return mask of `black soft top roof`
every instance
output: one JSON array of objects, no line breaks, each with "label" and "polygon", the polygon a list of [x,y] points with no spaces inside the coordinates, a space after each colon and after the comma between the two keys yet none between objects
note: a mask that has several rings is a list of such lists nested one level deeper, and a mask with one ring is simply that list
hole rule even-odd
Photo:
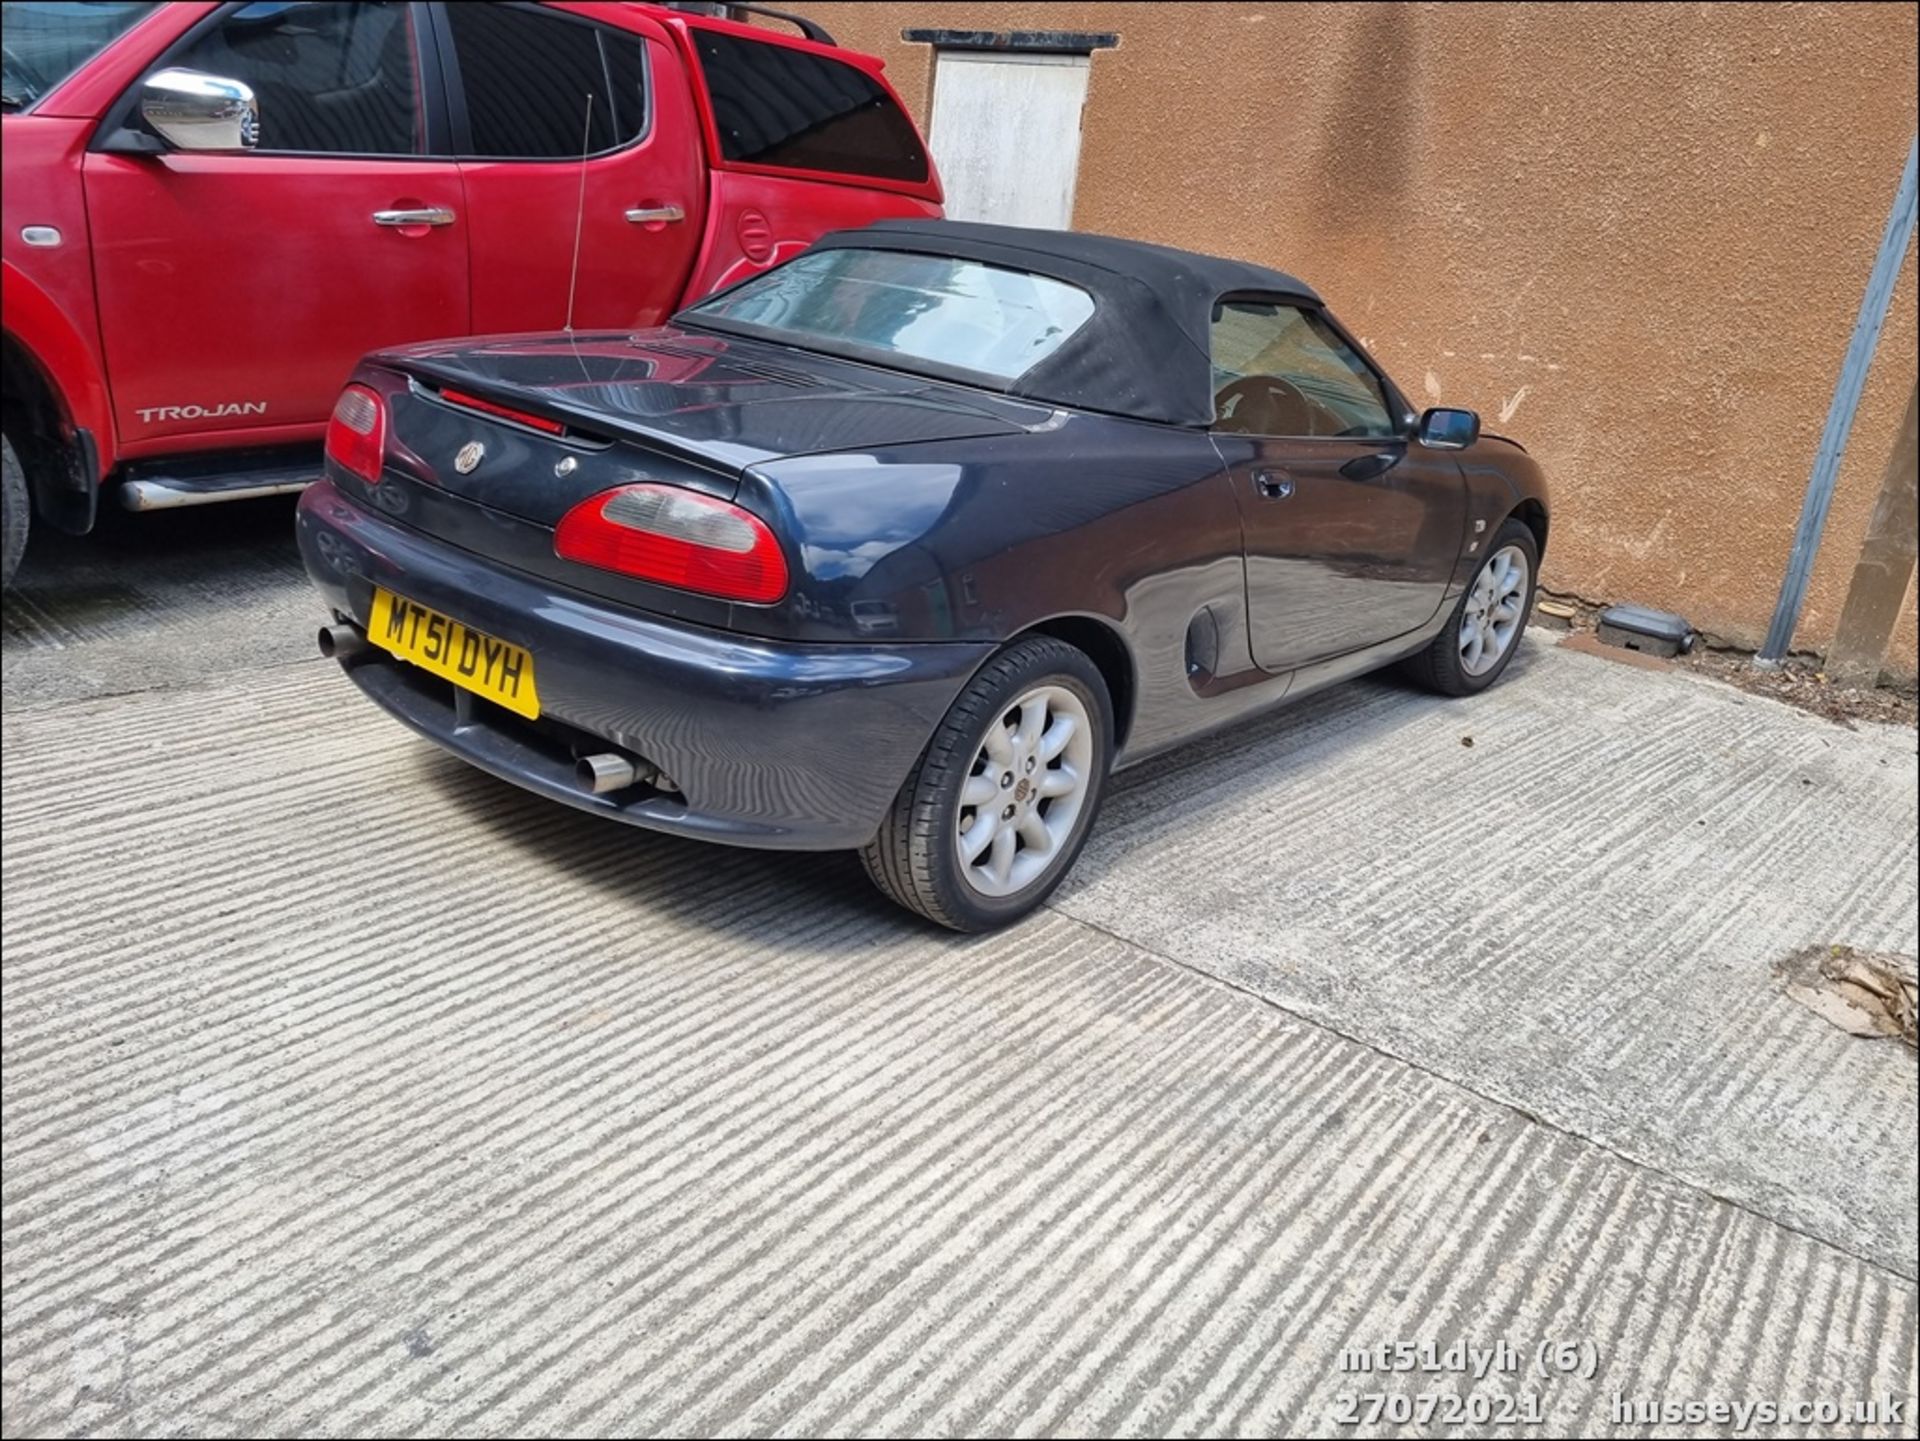
[{"label": "black soft top roof", "polygon": [[1181,425],[1208,425],[1214,418],[1214,387],[1208,349],[1213,303],[1222,295],[1246,292],[1292,297],[1318,306],[1319,296],[1299,279],[1262,266],[1109,236],[938,220],[883,220],[859,229],[828,233],[814,248],[871,248],[954,256],[1050,276],[1083,288],[1095,298],[1095,313],[1057,351],[1005,385],[1007,395]]}]

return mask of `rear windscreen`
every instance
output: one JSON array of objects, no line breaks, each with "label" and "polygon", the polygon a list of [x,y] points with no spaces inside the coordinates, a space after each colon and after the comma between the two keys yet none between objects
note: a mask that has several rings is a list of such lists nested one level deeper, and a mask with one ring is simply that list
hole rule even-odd
[{"label": "rear windscreen", "polygon": [[1057,351],[1093,314],[1094,302],[1085,290],[1052,278],[960,258],[860,248],[816,249],[682,312],[681,320],[729,328],[806,349],[880,357],[893,368],[935,374],[956,370],[997,382],[1010,382]]},{"label": "rear windscreen", "polygon": [[930,169],[918,132],[882,85],[857,67],[788,46],[701,29],[695,32],[697,51],[713,109],[722,155],[725,160],[912,182],[926,181]]}]

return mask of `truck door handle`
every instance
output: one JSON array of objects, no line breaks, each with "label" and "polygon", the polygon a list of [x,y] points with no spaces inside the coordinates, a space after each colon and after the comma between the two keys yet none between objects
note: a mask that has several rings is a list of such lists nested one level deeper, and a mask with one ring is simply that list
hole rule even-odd
[{"label": "truck door handle", "polygon": [[627,209],[624,214],[627,221],[634,224],[675,223],[684,221],[685,213],[681,206],[673,204],[666,204],[657,206],[644,206]]},{"label": "truck door handle", "polygon": [[1253,483],[1256,490],[1262,497],[1276,500],[1290,498],[1294,492],[1295,482],[1291,476],[1282,471],[1264,469],[1253,472]]},{"label": "truck door handle", "polygon": [[372,213],[373,224],[386,227],[427,226],[439,227],[454,224],[455,214],[450,208],[438,206],[420,208],[380,210]]}]

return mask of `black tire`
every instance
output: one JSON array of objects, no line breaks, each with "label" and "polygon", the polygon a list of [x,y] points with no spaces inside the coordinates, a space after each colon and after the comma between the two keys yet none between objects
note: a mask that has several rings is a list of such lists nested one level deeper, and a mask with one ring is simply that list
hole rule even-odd
[{"label": "black tire", "polygon": [[1406,673],[1420,684],[1443,695],[1458,697],[1482,692],[1500,678],[1518,650],[1522,633],[1532,614],[1539,569],[1539,549],[1531,528],[1511,517],[1498,528],[1482,553],[1484,558],[1474,574],[1475,583],[1491,561],[1509,546],[1518,548],[1527,560],[1527,575],[1519,630],[1490,668],[1475,675],[1462,666],[1461,627],[1473,597],[1474,583],[1470,582],[1444,626],[1427,648],[1403,662]]},{"label": "black tire", "polygon": [[12,443],[0,436],[0,531],[0,586],[10,586],[22,557],[27,541],[31,518],[31,501],[24,475]]},{"label": "black tire", "polygon": [[[1035,636],[1016,642],[981,668],[956,699],[909,776],[874,839],[860,853],[868,874],[878,888],[899,904],[951,930],[977,932],[1009,924],[1041,905],[1075,862],[1096,816],[1112,760],[1114,725],[1111,697],[1099,670],[1083,652],[1053,637]],[[1001,897],[985,894],[966,879],[956,828],[961,811],[961,795],[991,724],[1001,724],[1016,702],[1041,685],[1056,685],[1076,695],[1092,722],[1092,757],[1079,811],[1064,842],[1042,872],[1018,891]]]}]

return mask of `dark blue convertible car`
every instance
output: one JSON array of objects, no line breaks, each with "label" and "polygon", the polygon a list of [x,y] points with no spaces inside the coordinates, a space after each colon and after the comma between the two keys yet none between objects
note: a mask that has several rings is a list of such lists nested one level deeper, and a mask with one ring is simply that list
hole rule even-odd
[{"label": "dark blue convertible car", "polygon": [[1515,654],[1548,533],[1547,491],[1519,445],[1482,434],[1471,411],[1416,411],[1304,283],[1266,268],[1097,236],[923,221],[846,231],[646,332],[499,337],[401,349],[368,358],[341,396],[329,430],[327,479],[307,491],[297,517],[303,560],[334,616],[320,643],[372,700],[429,739],[511,782],[612,818],[706,840],[758,847],[857,848],[883,891],[938,923],[970,931],[1009,922],[1043,901],[1079,853],[1111,770],[1349,676],[1394,662],[1451,696],[1490,686]]}]

